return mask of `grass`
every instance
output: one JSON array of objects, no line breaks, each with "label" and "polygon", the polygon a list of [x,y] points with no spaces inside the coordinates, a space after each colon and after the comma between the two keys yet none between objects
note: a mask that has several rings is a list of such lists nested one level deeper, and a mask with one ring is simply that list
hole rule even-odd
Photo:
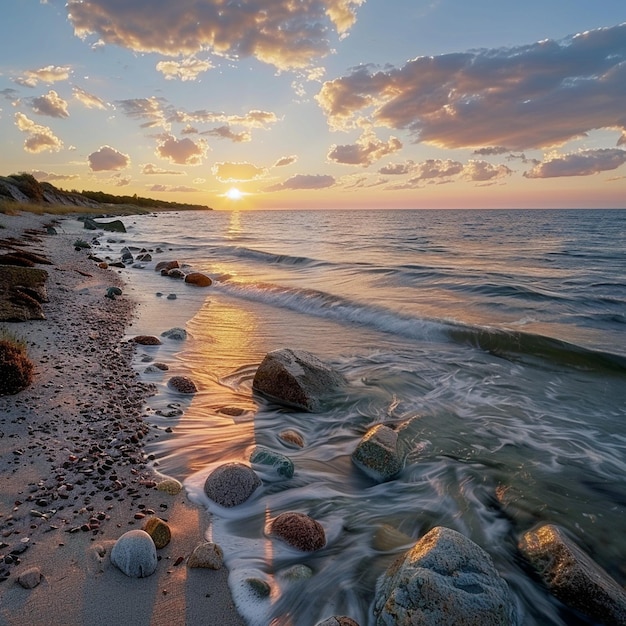
[{"label": "grass", "polygon": [[0,396],[15,394],[29,386],[32,382],[34,366],[27,353],[26,343],[5,328],[0,329]]},{"label": "grass", "polygon": [[23,203],[5,199],[0,199],[0,214],[11,216],[17,215],[21,212],[25,212],[40,215],[91,215],[95,217],[101,216],[105,213],[112,216],[137,215],[151,213],[159,210],[158,208],[149,210],[134,206],[126,205],[109,205],[105,207],[94,208],[85,206],[61,205],[57,205],[30,203]]}]

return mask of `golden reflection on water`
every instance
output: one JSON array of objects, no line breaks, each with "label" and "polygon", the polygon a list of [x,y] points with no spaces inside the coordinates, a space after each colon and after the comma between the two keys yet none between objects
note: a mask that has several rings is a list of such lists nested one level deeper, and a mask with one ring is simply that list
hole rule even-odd
[{"label": "golden reflection on water", "polygon": [[185,374],[195,382],[199,390],[184,408],[184,412],[172,426],[174,435],[159,443],[157,453],[163,471],[184,478],[211,465],[233,461],[248,462],[247,451],[255,444],[254,417],[257,411],[257,404],[252,396],[252,379],[262,356],[258,352],[258,321],[254,313],[227,302],[207,300],[201,309],[187,325],[189,336],[177,358]]},{"label": "golden reflection on water", "polygon": [[233,210],[230,214],[226,236],[227,239],[236,239],[240,235],[242,230],[241,223],[240,212],[237,210]]}]

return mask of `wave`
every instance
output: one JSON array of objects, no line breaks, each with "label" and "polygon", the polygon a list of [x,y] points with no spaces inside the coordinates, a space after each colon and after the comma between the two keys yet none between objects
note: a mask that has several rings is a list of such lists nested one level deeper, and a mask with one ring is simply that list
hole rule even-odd
[{"label": "wave", "polygon": [[269,264],[278,264],[306,266],[311,265],[324,265],[328,263],[316,259],[304,256],[296,256],[285,254],[278,254],[261,250],[239,246],[223,246],[221,250],[234,257],[254,260]]},{"label": "wave", "polygon": [[422,341],[451,341],[455,343],[470,345],[496,356],[512,360],[541,360],[562,366],[593,371],[600,370],[626,371],[626,356],[618,354],[589,349],[572,343],[542,335],[512,330],[466,325],[445,320],[437,320],[401,314],[380,306],[365,304],[325,292],[306,288],[295,288],[266,283],[245,283],[226,280],[215,284],[217,288],[233,296],[344,323],[360,325],[379,331]]}]

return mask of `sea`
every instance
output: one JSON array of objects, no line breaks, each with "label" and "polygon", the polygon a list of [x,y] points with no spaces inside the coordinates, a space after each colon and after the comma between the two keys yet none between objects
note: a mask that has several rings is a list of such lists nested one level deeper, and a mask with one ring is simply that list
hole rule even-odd
[{"label": "sea", "polygon": [[[332,615],[349,615],[362,626],[375,624],[372,607],[377,580],[391,563],[434,526],[445,526],[464,534],[486,551],[512,591],[521,624],[560,626],[595,623],[552,598],[516,548],[522,534],[544,523],[555,524],[622,586],[626,577],[626,210],[328,210],[246,211],[165,212],[125,218],[127,234],[103,234],[95,253],[116,259],[122,246],[150,251],[153,260],[119,269],[127,282],[127,293],[141,304],[128,334],[159,334],[172,327],[186,328],[188,339],[139,349],[135,361],[141,376],[158,388],[145,413],[157,436],[146,447],[157,471],[182,481],[190,499],[208,510],[212,521],[206,538],[223,546],[234,603],[249,624],[311,626]],[[251,381],[266,353],[283,347],[310,352],[346,377],[347,387],[315,414],[278,406],[254,394]],[[296,468],[292,479],[283,479],[255,467],[264,483],[246,503],[228,510],[210,501],[202,490],[208,473],[231,460],[248,464],[255,444],[289,456]],[[405,468],[392,480],[378,484],[354,465],[350,456],[367,430],[379,423],[404,426]],[[315,553],[301,553],[267,536],[267,523],[284,511],[304,512],[323,524],[327,545]],[[210,288],[193,287],[154,271],[156,261],[173,260],[213,278]],[[173,374],[191,377],[200,391],[192,396],[176,395],[166,383]],[[304,448],[288,448],[278,435],[287,428],[302,434]],[[166,373],[148,366],[158,360],[170,365]],[[293,577],[293,565],[304,565],[300,577]]]}]

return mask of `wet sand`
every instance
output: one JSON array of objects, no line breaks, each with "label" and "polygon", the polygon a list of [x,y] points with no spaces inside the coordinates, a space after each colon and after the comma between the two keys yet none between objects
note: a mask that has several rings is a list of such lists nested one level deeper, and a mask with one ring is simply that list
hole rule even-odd
[{"label": "wet sand", "polygon": [[[0,397],[0,557],[0,624],[92,624],[197,624],[244,625],[234,606],[227,583],[227,570],[188,569],[185,562],[195,546],[203,541],[210,521],[207,514],[186,499],[184,491],[172,496],[156,487],[163,477],[154,472],[143,446],[156,437],[167,437],[167,433],[143,418],[144,406],[154,389],[139,379],[132,366],[135,344],[125,340],[136,307],[116,269],[101,269],[87,258],[88,252],[74,250],[75,235],[47,235],[43,226],[56,218],[23,213],[17,216],[0,215],[0,238],[21,237],[28,228],[38,232],[25,249],[47,257],[53,265],[38,266],[48,271],[48,302],[42,305],[46,319],[23,322],[0,322],[0,329],[6,329],[25,342],[36,370],[33,385],[18,394]],[[109,562],[109,552],[116,539],[128,530],[138,529],[153,515],[167,521],[173,534],[170,544],[158,551],[159,561],[156,573],[146,579],[128,578]],[[33,589],[25,589],[17,579],[31,568],[39,568],[42,581]],[[103,296],[111,285],[122,289],[122,295],[112,300]]]}]

